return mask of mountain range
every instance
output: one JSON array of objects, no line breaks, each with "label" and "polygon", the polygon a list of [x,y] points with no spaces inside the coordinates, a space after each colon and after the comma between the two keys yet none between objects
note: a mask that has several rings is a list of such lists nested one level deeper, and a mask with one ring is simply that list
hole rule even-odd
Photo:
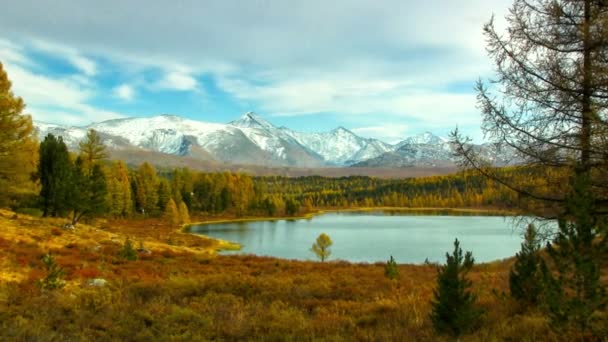
[{"label": "mountain range", "polygon": [[[237,120],[224,124],[203,122],[187,119],[174,115],[161,115],[145,118],[139,117],[108,120],[80,127],[34,122],[37,133],[41,140],[49,133],[62,137],[70,149],[76,149],[79,143],[85,136],[88,129],[95,129],[101,136],[104,143],[110,150],[121,151],[150,151],[164,154],[236,164],[260,165],[278,167],[343,167],[347,166],[364,167],[438,167],[453,166],[455,162],[451,145],[448,139],[427,132],[407,138],[396,144],[389,144],[377,139],[362,137],[343,127],[339,127],[328,132],[318,133],[308,133],[298,132],[285,127],[278,127],[252,112],[247,112]],[[504,164],[507,160],[504,155],[486,145],[477,145],[479,149],[497,164]]]}]

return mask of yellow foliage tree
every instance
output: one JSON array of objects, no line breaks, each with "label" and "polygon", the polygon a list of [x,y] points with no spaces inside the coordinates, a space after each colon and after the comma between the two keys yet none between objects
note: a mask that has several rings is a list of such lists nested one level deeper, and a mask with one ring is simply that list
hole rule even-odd
[{"label": "yellow foliage tree", "polygon": [[10,193],[22,191],[24,187],[31,187],[32,184],[30,175],[34,172],[36,166],[38,147],[36,139],[34,138],[32,121],[30,116],[21,114],[26,105],[21,98],[14,95],[11,89],[12,85],[3,67],[2,63],[0,63],[0,203],[5,201]]},{"label": "yellow foliage tree", "polygon": [[181,224],[189,224],[190,222],[190,218],[188,208],[186,204],[182,201],[183,202],[180,202],[178,209],[180,221]]},{"label": "yellow foliage tree", "polygon": [[178,226],[180,223],[180,214],[174,200],[170,199],[167,204],[165,208],[165,211],[163,216],[164,220],[172,226]]},{"label": "yellow foliage tree", "polygon": [[321,233],[317,238],[315,243],[312,246],[311,251],[315,253],[316,255],[322,262],[326,260],[331,254],[330,246],[334,244],[331,239],[326,233]]}]

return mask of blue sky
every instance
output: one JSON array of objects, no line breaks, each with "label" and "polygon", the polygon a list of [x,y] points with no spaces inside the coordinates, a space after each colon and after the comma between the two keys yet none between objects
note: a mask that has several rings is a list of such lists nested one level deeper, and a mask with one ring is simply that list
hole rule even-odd
[{"label": "blue sky", "polygon": [[20,0],[5,4],[0,15],[0,59],[13,82],[13,91],[23,98],[35,120],[72,125],[83,125],[107,119],[168,113],[209,122],[228,122],[251,110],[277,125],[303,131],[326,131],[341,125],[361,135],[396,142],[407,136],[427,131],[445,135],[457,126],[479,141],[481,117],[477,109],[473,87],[476,79],[492,77],[492,66],[485,53],[482,26],[494,14],[499,19],[505,16],[510,0],[447,0],[411,1],[401,0],[369,1],[365,0],[305,1],[256,0],[102,1],[62,0],[47,2]]}]

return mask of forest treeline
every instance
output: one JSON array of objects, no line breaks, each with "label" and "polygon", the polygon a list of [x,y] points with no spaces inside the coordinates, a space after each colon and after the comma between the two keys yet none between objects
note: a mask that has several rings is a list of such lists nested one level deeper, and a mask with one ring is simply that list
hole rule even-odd
[{"label": "forest treeline", "polygon": [[[472,172],[461,172],[453,175],[403,179],[382,179],[363,176],[332,178],[313,176],[294,178],[278,176],[255,177],[250,175],[230,172],[208,173],[182,168],[157,170],[153,165],[146,163],[129,167],[123,160],[107,161],[104,147],[97,133],[92,129],[81,143],[79,153],[70,153],[62,139],[49,134],[40,144],[40,154],[36,178],[40,185],[40,195],[30,200],[30,206],[40,209],[45,216],[65,216],[71,213],[74,225],[81,216],[136,217],[140,216],[153,217],[166,216],[169,221],[176,215],[221,215],[290,216],[310,212],[318,209],[370,207],[498,208],[503,209],[514,208],[519,199],[516,194],[500,184]],[[507,174],[517,174],[517,167],[501,171]]]}]

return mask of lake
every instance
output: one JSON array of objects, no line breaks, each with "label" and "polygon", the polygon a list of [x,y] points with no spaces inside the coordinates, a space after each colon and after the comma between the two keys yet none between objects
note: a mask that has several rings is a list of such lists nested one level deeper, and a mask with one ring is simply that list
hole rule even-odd
[{"label": "lake", "polygon": [[464,251],[472,251],[476,262],[486,262],[513,256],[519,250],[522,239],[522,229],[515,228],[512,218],[499,216],[423,215],[404,212],[332,212],[305,219],[237,222],[197,225],[191,226],[191,232],[242,244],[242,250],[222,253],[252,254],[290,259],[315,260],[315,255],[309,250],[320,232],[328,234],[333,241],[331,260],[339,259],[354,262],[369,262],[386,261],[392,254],[398,263],[422,263],[427,259],[432,262],[445,262],[445,252],[452,252],[454,239],[458,238]]}]

